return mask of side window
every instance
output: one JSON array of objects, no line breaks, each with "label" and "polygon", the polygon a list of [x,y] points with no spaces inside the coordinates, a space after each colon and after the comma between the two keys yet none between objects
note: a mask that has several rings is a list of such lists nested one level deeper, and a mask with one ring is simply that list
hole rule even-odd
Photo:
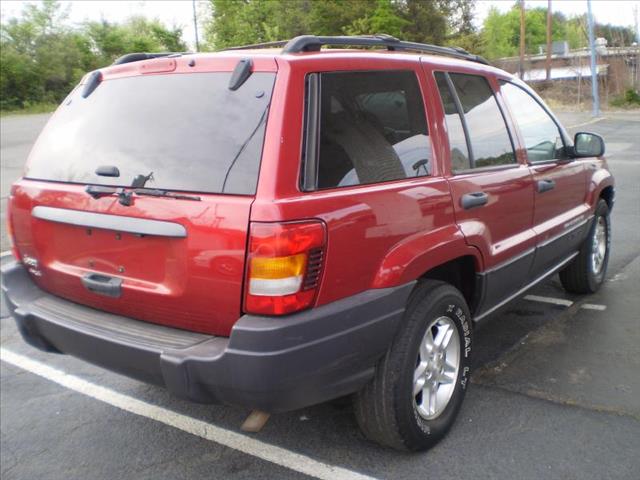
[{"label": "side window", "polygon": [[564,145],[559,128],[553,120],[540,104],[528,93],[519,87],[508,82],[501,82],[501,91],[511,109],[523,137],[529,161],[533,163],[564,158]]},{"label": "side window", "polygon": [[[436,77],[443,104],[448,129],[451,152],[452,170],[457,171],[466,169],[515,164],[516,160],[512,143],[504,118],[488,81],[483,76],[453,73],[447,74],[437,72]],[[463,143],[465,138],[462,133],[466,133],[466,147]],[[446,81],[448,74],[450,82]]]},{"label": "side window", "polygon": [[364,72],[336,72],[320,74],[319,101],[319,129],[317,155],[317,189],[329,188],[389,181],[431,174],[431,148],[427,127],[423,101],[415,73],[411,71],[368,71]]},{"label": "side window", "polygon": [[441,72],[436,72],[435,77],[442,102],[446,121],[451,154],[452,169],[456,171],[471,169],[471,163],[461,116],[458,111],[454,97],[449,88],[445,74]]},{"label": "side window", "polygon": [[473,168],[510,164],[516,161],[513,148],[506,124],[492,90],[486,79],[481,76],[450,73],[450,77],[454,86],[462,107],[472,150]]}]

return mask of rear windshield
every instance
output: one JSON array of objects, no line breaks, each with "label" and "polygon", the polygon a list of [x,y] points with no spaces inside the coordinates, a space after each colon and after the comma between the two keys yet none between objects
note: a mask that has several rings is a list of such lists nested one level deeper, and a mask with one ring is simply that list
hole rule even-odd
[{"label": "rear windshield", "polygon": [[[146,186],[161,189],[212,193],[255,194],[268,108],[276,74],[255,72],[237,91],[228,90],[231,72],[203,73],[137,76],[104,81],[86,98],[82,98],[82,85],[70,95],[49,122],[32,151],[26,173],[27,178],[55,181],[116,186],[130,186],[135,176],[153,174]],[[121,174],[116,178],[95,175],[99,166],[116,166]]]}]

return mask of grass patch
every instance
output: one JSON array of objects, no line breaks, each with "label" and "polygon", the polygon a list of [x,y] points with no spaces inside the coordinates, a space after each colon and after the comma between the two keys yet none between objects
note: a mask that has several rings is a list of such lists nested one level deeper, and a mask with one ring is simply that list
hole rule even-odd
[{"label": "grass patch", "polygon": [[53,103],[37,103],[35,104],[28,105],[23,108],[17,109],[4,109],[0,110],[0,116],[4,117],[12,115],[27,115],[32,114],[51,113],[56,109],[58,105]]}]

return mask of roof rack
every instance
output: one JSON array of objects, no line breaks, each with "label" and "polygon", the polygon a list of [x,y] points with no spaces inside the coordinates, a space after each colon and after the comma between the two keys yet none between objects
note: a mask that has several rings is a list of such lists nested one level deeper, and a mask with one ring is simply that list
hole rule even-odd
[{"label": "roof rack", "polygon": [[114,61],[112,65],[117,65],[140,61],[154,58],[174,56],[176,57],[180,56],[184,54],[188,54],[191,52],[171,52],[151,53],[137,52],[123,55]]},{"label": "roof rack", "polygon": [[226,50],[236,50],[283,47],[282,53],[297,53],[315,51],[319,51],[322,46],[345,46],[384,47],[389,51],[402,50],[415,51],[443,55],[489,65],[488,61],[480,56],[472,54],[459,47],[446,47],[420,43],[402,41],[392,36],[383,34],[368,36],[323,36],[305,35],[296,37],[288,41],[279,41],[227,48]]},{"label": "roof rack", "polygon": [[281,41],[273,41],[261,43],[230,47],[224,48],[223,51],[236,50],[258,49],[265,48],[283,47],[290,41],[286,40]]}]

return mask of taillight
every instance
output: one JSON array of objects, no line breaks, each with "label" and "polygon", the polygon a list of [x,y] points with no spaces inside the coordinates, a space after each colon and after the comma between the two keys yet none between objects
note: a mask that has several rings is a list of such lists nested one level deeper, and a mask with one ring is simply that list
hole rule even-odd
[{"label": "taillight", "polygon": [[244,310],[248,313],[278,315],[299,311],[313,305],[319,285],[323,261],[326,234],[324,225],[320,220],[288,223],[264,223],[252,222],[250,228],[249,253],[245,292]]}]

